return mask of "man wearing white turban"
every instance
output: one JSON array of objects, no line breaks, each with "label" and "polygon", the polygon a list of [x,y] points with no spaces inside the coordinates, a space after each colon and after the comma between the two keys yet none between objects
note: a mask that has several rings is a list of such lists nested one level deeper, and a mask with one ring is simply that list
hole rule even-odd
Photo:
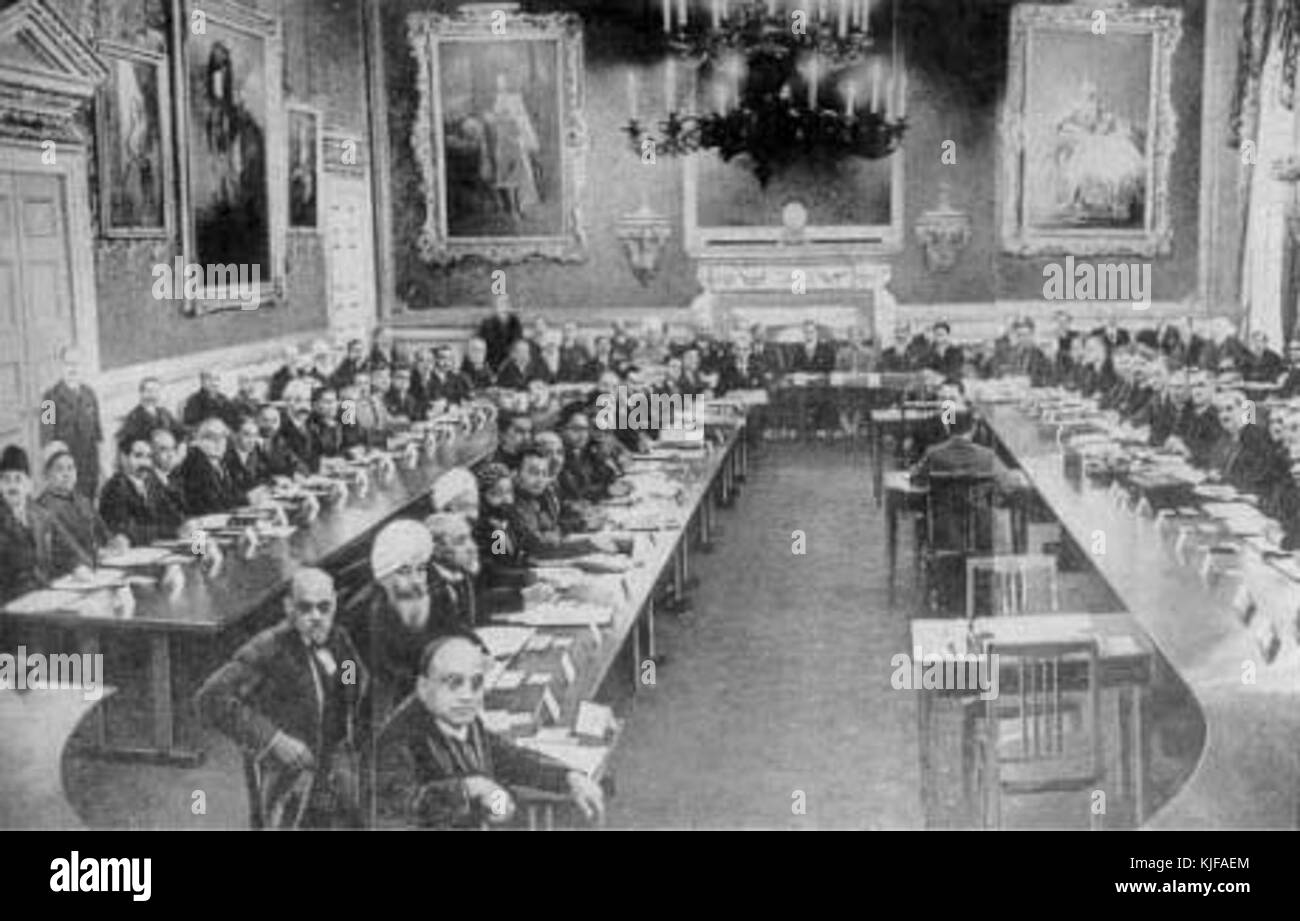
[{"label": "man wearing white turban", "polygon": [[400,519],[389,523],[376,535],[369,560],[376,589],[368,613],[369,659],[375,679],[374,726],[380,726],[392,704],[413,689],[420,650],[439,633],[431,615],[425,569],[433,552],[433,541],[428,529],[418,521]]},{"label": "man wearing white turban", "polygon": [[472,524],[477,520],[479,508],[478,484],[476,476],[465,467],[456,467],[441,475],[434,483],[431,494],[434,513],[449,512],[463,516]]}]

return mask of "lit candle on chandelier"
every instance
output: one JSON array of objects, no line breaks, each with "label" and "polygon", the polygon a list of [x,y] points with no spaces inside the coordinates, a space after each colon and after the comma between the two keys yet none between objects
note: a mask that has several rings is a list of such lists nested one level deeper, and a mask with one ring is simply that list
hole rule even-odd
[{"label": "lit candle on chandelier", "polygon": [[856,83],[850,82],[847,87],[847,95],[845,113],[848,117],[854,114],[856,103]]},{"label": "lit candle on chandelier", "polygon": [[873,61],[871,83],[871,104],[870,109],[873,114],[878,112],[879,108],[879,85],[881,69],[880,61]]},{"label": "lit candle on chandelier", "polygon": [[688,24],[688,11],[687,0],[678,0],[678,13],[679,25],[684,31]]},{"label": "lit candle on chandelier", "polygon": [[848,26],[848,0],[839,0],[838,29],[838,38],[844,38],[847,36]]},{"label": "lit candle on chandelier", "polygon": [[901,119],[905,117],[906,113],[907,82],[907,74],[905,69],[901,69],[899,77],[898,102],[897,117]]},{"label": "lit candle on chandelier", "polygon": [[712,26],[714,30],[720,29],[720,0],[711,0]]},{"label": "lit candle on chandelier", "polygon": [[665,73],[665,96],[667,109],[670,111],[676,111],[676,84],[675,61],[671,56],[666,60]]},{"label": "lit candle on chandelier", "polygon": [[628,102],[629,110],[634,121],[637,117],[637,83],[635,71],[629,70],[627,82]]},{"label": "lit candle on chandelier", "polygon": [[816,112],[817,106],[818,85],[819,69],[819,60],[814,56],[809,65],[808,108]]},{"label": "lit candle on chandelier", "polygon": [[768,16],[776,16],[777,7],[776,0],[768,0],[767,5],[767,12]]},{"label": "lit candle on chandelier", "polygon": [[671,5],[671,0],[662,0],[663,30],[665,34],[669,33],[671,30],[672,10]]}]

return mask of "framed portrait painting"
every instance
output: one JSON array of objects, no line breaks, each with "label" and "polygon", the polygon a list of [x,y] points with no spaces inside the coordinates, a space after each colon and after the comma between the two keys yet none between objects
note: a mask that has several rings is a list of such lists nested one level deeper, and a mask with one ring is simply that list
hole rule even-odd
[{"label": "framed portrait painting", "polygon": [[1008,82],[1002,119],[1001,224],[1003,249],[1019,255],[1049,254],[1154,256],[1169,253],[1172,238],[1168,183],[1178,131],[1171,100],[1172,59],[1181,34],[1181,10],[1158,7],[1124,8],[1095,11],[1088,7],[1029,4],[1013,7]]},{"label": "framed portrait painting", "polygon": [[109,69],[109,77],[100,90],[96,107],[100,233],[109,238],[167,238],[172,231],[174,206],[172,165],[171,104],[166,58],[163,54],[103,41],[96,48]]},{"label": "framed portrait painting", "polygon": [[[418,69],[419,98],[411,145],[421,174],[426,210],[418,246],[422,258],[436,265],[472,256],[505,263],[536,257],[575,261],[584,257],[585,239],[580,206],[587,144],[584,108],[581,24],[570,14],[526,15],[507,4],[490,9],[466,8],[454,16],[418,12],[408,17],[408,36]],[[494,28],[494,16],[501,16],[503,28]]]},{"label": "framed portrait painting", "polygon": [[318,195],[321,159],[320,154],[320,114],[317,110],[302,106],[292,105],[287,107],[288,132],[288,226],[292,229],[318,229]]},{"label": "framed portrait painting", "polygon": [[[261,291],[275,291],[283,277],[283,241],[288,197],[283,154],[285,121],[281,116],[280,70],[281,40],[278,20],[234,3],[214,0],[199,7],[179,2],[178,41],[184,52],[177,57],[185,99],[181,100],[185,214],[183,231],[186,260],[195,264],[257,268]],[[204,300],[219,299],[206,290]]]}]

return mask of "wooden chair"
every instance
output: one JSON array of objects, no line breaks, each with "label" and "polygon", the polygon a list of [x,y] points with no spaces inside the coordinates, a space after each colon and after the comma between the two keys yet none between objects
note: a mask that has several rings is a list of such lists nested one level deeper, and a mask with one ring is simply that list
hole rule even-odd
[{"label": "wooden chair", "polygon": [[[989,643],[984,654],[998,656],[1001,675],[999,696],[984,702],[983,731],[977,740],[978,751],[974,762],[979,775],[978,782],[981,828],[1001,829],[1004,797],[1092,791],[1105,779],[1105,763],[1100,718],[1099,650],[1096,640],[1070,640],[1061,642]],[[1083,712],[1078,731],[1067,731],[1065,715],[1076,708]],[[1100,829],[1100,817],[1090,811],[1090,828]],[[1007,688],[1005,679],[1014,676],[1014,686]]]},{"label": "wooden chair", "polygon": [[977,575],[988,572],[990,580],[990,615],[1017,615],[1043,612],[1043,607],[1030,604],[1030,577],[1036,572],[1045,573],[1047,588],[1047,611],[1060,611],[1058,571],[1055,556],[1034,554],[1012,554],[983,557],[971,557],[966,559],[966,618],[978,616],[975,608]]}]

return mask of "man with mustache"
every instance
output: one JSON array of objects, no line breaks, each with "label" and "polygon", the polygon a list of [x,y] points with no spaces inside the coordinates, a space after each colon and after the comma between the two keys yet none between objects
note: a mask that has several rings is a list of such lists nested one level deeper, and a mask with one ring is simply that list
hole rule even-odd
[{"label": "man with mustache", "polygon": [[302,568],[294,574],[289,595],[284,599],[285,621],[256,635],[205,681],[197,695],[197,704],[206,722],[236,741],[244,751],[253,828],[345,828],[362,826],[358,756],[362,706],[369,689],[369,675],[345,629],[335,623],[336,595],[332,578],[320,569]]},{"label": "man with mustache", "polygon": [[290,383],[285,391],[286,412],[282,421],[277,444],[273,446],[273,455],[286,451],[291,453],[301,467],[310,473],[318,469],[321,453],[318,441],[312,430],[312,385],[307,379],[300,379]]},{"label": "man with mustache", "polygon": [[474,583],[480,571],[479,557],[470,522],[464,516],[449,512],[439,512],[428,517],[424,523],[432,538],[433,548],[427,568],[427,585],[433,616],[441,634],[470,631],[478,620]]},{"label": "man with mustache", "polygon": [[125,535],[133,545],[139,546],[175,537],[184,519],[182,505],[177,494],[166,485],[153,469],[152,450],[146,438],[123,439],[119,446],[120,468],[105,484],[100,498],[100,514],[110,531]]},{"label": "man with mustache", "polygon": [[31,499],[30,465],[26,452],[17,445],[9,445],[0,455],[0,604],[46,585],[50,580],[75,570],[84,563],[75,541],[50,513]]},{"label": "man with mustache", "polygon": [[429,596],[427,568],[433,552],[433,539],[428,529],[419,522],[400,518],[386,525],[375,538],[370,557],[372,575],[376,589],[367,616],[369,639],[369,658],[376,680],[374,703],[374,726],[380,725],[393,705],[413,690],[421,650],[431,641],[444,633],[444,626],[435,615]]},{"label": "man with mustache", "polygon": [[511,788],[524,787],[567,795],[588,819],[599,819],[604,813],[604,795],[598,783],[558,761],[518,745],[486,729],[482,721],[489,655],[476,636],[450,636],[429,644],[420,658],[415,693],[403,700],[381,732],[377,747],[377,824],[429,828],[473,828],[508,823],[516,813]]}]

